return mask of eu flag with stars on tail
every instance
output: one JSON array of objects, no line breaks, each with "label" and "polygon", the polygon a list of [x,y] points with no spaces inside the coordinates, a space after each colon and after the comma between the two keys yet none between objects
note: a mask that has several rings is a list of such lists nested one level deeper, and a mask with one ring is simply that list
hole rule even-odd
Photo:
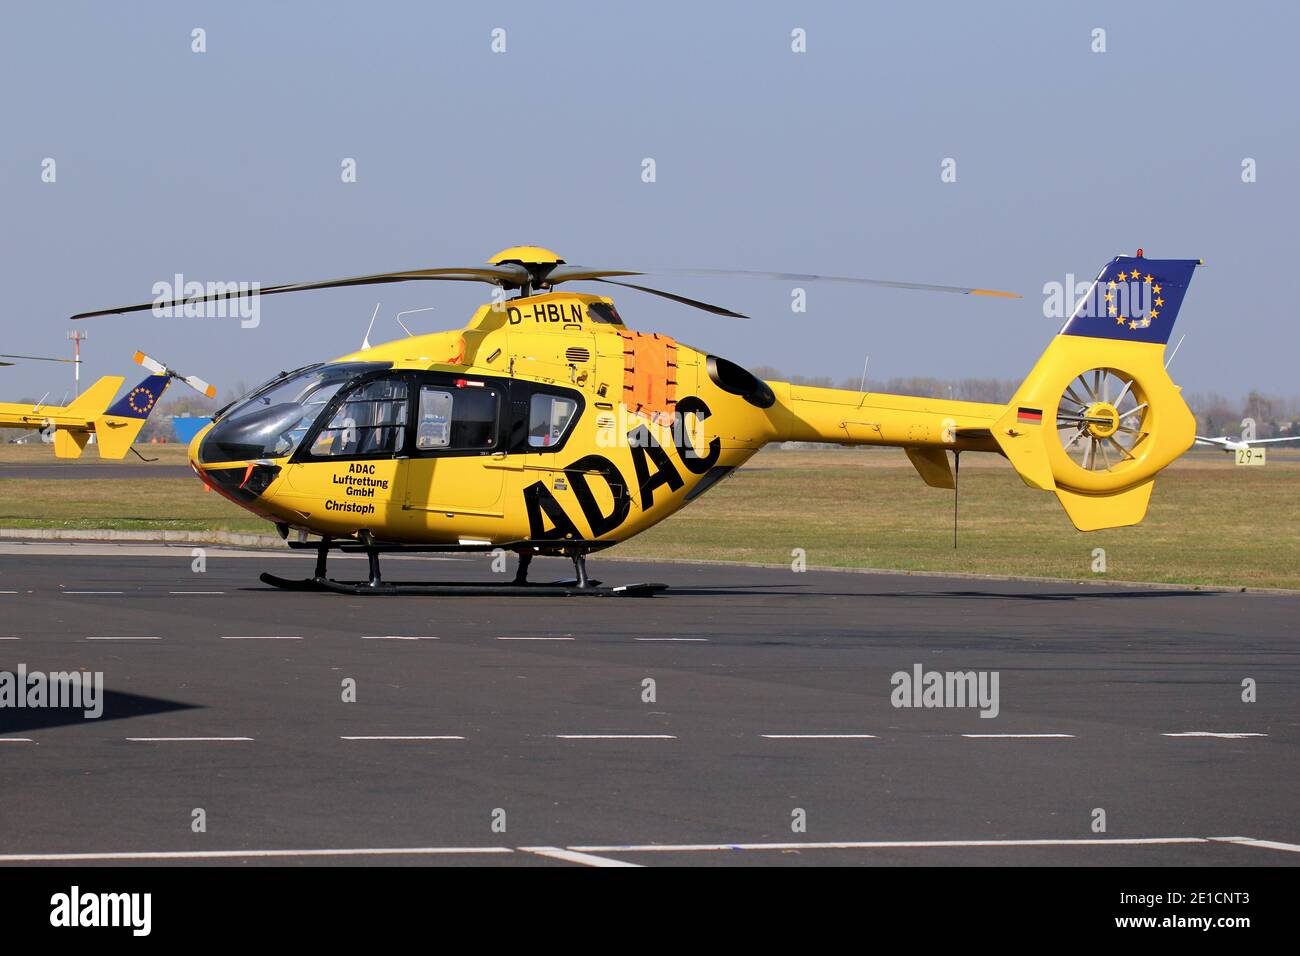
[{"label": "eu flag with stars on tail", "polygon": [[140,419],[147,418],[166,388],[170,380],[168,375],[153,375],[146,378],[128,392],[106,411],[106,415]]},{"label": "eu flag with stars on tail", "polygon": [[1139,250],[1139,256],[1117,256],[1103,269],[1062,330],[1062,334],[1166,344],[1194,270],[1201,260],[1189,259],[1149,259],[1142,257]]}]

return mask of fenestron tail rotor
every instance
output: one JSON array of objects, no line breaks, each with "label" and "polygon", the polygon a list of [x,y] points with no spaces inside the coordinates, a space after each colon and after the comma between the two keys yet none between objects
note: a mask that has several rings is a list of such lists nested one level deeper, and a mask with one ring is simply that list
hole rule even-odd
[{"label": "fenestron tail rotor", "polygon": [[224,283],[221,291],[80,313],[72,316],[74,320],[106,315],[172,308],[264,295],[409,281],[477,281],[520,292],[523,296],[543,292],[565,282],[592,281],[604,282],[651,294],[718,315],[744,318],[741,313],[679,294],[632,283],[614,281],[618,278],[649,275],[845,283],[868,286],[974,295],[1019,298],[1015,293],[965,286],[949,286],[881,279],[800,273],[699,269],[677,270],[640,270],[569,265],[552,251],[539,247],[517,246],[499,252],[484,266],[427,268],[310,282],[290,283],[260,287],[250,283]]},{"label": "fenestron tail rotor", "polygon": [[184,375],[171,369],[140,351],[134,353],[134,361],[154,375],[166,375],[184,383],[199,393],[210,399],[215,398],[217,393],[216,388],[198,377]]},{"label": "fenestron tail rotor", "polygon": [[1057,429],[1063,450],[1076,465],[1088,472],[1115,472],[1136,459],[1142,442],[1149,437],[1149,403],[1137,387],[1133,376],[1114,368],[1094,368],[1080,374],[1064,388],[1057,410]]}]

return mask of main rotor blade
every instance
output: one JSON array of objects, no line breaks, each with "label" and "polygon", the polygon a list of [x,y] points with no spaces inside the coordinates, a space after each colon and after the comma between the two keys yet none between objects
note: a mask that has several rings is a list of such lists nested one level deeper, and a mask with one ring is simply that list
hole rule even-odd
[{"label": "main rotor blade", "polygon": [[515,262],[494,265],[411,270],[312,282],[279,284],[256,289],[238,289],[85,312],[71,316],[74,320],[248,297],[252,296],[421,280],[476,281],[512,288],[536,285],[546,287],[569,281],[602,281],[659,296],[715,314],[743,318],[742,314],[680,295],[629,283],[619,283],[610,278],[653,274],[689,277],[768,279],[807,282],[832,282],[881,287],[1001,297],[1020,298],[1019,294],[986,289],[841,276],[740,270],[644,270],[612,269],[557,264],[546,272],[534,271]]},{"label": "main rotor blade", "polygon": [[[75,364],[79,363],[80,359],[73,359],[49,357],[44,357],[24,355],[17,355],[3,354],[0,358],[14,358],[18,359],[57,362]],[[7,362],[4,365],[12,365],[15,363]]]},{"label": "main rotor blade", "polygon": [[543,280],[544,284],[552,285],[568,281],[585,281],[617,276],[636,276],[649,274],[642,271],[601,268],[563,264],[559,264],[547,272]]},{"label": "main rotor blade", "polygon": [[604,269],[582,266],[558,265],[543,280],[552,285],[560,282],[593,279],[609,276],[655,275],[691,277],[761,279],[809,282],[835,282],[880,287],[1012,298],[1022,298],[1020,294],[989,289],[829,275],[739,270],[691,269],[686,270],[652,269],[641,271]]},{"label": "main rotor blade", "polygon": [[594,278],[590,280],[632,289],[664,298],[718,315],[739,318],[748,318],[748,316],[728,309],[676,294],[644,286],[602,278]]},{"label": "main rotor blade", "polygon": [[422,280],[475,281],[512,287],[530,281],[530,275],[524,267],[512,264],[416,270],[368,275],[356,277],[301,283],[293,283],[264,287],[255,291],[250,289],[225,291],[206,295],[179,298],[162,302],[158,301],[81,313],[70,317],[75,320],[114,314],[121,314],[205,302],[244,298],[254,295],[263,295],[375,284]]}]

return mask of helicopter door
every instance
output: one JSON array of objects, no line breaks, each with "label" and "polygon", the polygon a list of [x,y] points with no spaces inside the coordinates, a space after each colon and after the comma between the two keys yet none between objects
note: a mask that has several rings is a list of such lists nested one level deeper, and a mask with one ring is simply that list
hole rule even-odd
[{"label": "helicopter door", "polygon": [[404,510],[416,530],[427,531],[440,538],[492,537],[492,528],[503,516],[504,471],[497,450],[500,444],[503,390],[492,384],[467,380],[424,380],[418,382],[414,444],[404,465]]},{"label": "helicopter door", "polygon": [[408,447],[408,383],[401,377],[386,377],[367,381],[354,387],[336,407],[331,416],[317,430],[291,470],[290,481],[294,491],[305,499],[302,503],[350,528],[382,529],[399,513],[401,500],[399,458]]},{"label": "helicopter door", "polygon": [[[562,510],[572,521],[579,522],[580,533],[586,536],[583,506],[575,491],[575,480],[569,466],[591,449],[590,436],[575,436],[587,405],[586,396],[572,389],[516,382],[514,457],[522,461],[523,471],[521,489],[531,489]],[[599,479],[588,482],[603,515],[612,512],[605,485]],[[545,526],[556,525],[556,519],[548,511]],[[530,533],[536,533],[538,529],[531,526]]]}]

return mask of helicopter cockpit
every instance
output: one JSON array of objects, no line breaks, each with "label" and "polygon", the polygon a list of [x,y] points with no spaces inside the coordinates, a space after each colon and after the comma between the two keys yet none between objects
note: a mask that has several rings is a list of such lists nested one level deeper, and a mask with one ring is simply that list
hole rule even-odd
[{"label": "helicopter cockpit", "polygon": [[443,372],[393,369],[388,362],[338,362],[313,365],[277,377],[220,413],[198,447],[198,463],[213,464],[290,458],[296,462],[308,462],[482,455],[498,451],[509,453],[553,452],[565,442],[584,405],[578,393],[555,385],[457,377]]},{"label": "helicopter cockpit", "polygon": [[[390,368],[392,363],[319,363],[276,377],[221,413],[199,447],[198,458],[205,463],[280,458],[291,456],[331,400],[345,385],[366,374]],[[346,435],[341,430],[325,429],[313,444],[326,440],[374,443],[395,440],[376,429],[353,427]],[[358,410],[372,411],[363,397],[357,398]],[[388,428],[389,433],[401,434],[403,428]],[[404,402],[391,404],[393,408],[401,405],[404,425]]]}]

